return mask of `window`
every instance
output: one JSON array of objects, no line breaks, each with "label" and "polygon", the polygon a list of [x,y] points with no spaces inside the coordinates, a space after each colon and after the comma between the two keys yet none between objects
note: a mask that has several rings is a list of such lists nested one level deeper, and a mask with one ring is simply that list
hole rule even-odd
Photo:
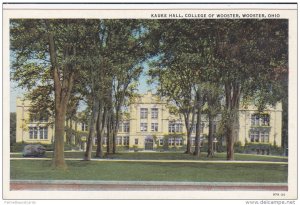
[{"label": "window", "polygon": [[183,145],[182,138],[176,138],[175,141],[176,146],[182,146]]},{"label": "window", "polygon": [[175,141],[173,137],[171,138],[169,138],[168,141],[169,146],[174,146],[175,145]]},{"label": "window", "polygon": [[122,137],[117,137],[116,140],[116,145],[122,145]]},{"label": "window", "polygon": [[48,128],[46,127],[39,127],[39,138],[42,139],[48,139]]},{"label": "window", "polygon": [[122,124],[124,123],[119,123],[119,125],[118,132],[122,132]]},{"label": "window", "polygon": [[38,128],[37,127],[33,127],[33,138],[36,139],[38,138]]},{"label": "window", "polygon": [[270,126],[270,116],[267,114],[261,115],[261,119],[260,117],[261,121],[261,126]]},{"label": "window", "polygon": [[250,138],[251,142],[259,142],[259,132],[257,131],[251,131]]},{"label": "window", "polygon": [[147,131],[147,123],[140,123],[140,130],[143,131]]},{"label": "window", "polygon": [[261,142],[265,142],[268,143],[269,141],[269,132],[265,131],[263,133],[262,131],[260,136],[261,138]]},{"label": "window", "polygon": [[124,146],[128,146],[129,144],[129,136],[124,136],[123,139],[123,144]]},{"label": "window", "polygon": [[48,139],[48,127],[29,127],[29,139]]},{"label": "window", "polygon": [[259,115],[255,114],[251,115],[251,125],[256,126],[260,125],[259,124]]},{"label": "window", "polygon": [[159,146],[163,146],[164,142],[164,140],[165,139],[161,138],[159,140]]},{"label": "window", "polygon": [[169,133],[179,132],[183,132],[183,124],[179,122],[169,122]]},{"label": "window", "polygon": [[169,122],[169,133],[175,132],[175,124],[171,122]]},{"label": "window", "polygon": [[158,108],[152,108],[151,111],[151,118],[154,119],[158,119]]},{"label": "window", "polygon": [[158,130],[158,123],[151,123],[151,131],[153,131],[157,132]]},{"label": "window", "polygon": [[81,131],[88,131],[88,125],[84,123],[81,123]]},{"label": "window", "polygon": [[176,123],[175,126],[175,132],[182,132],[182,124],[180,123]]},{"label": "window", "polygon": [[254,126],[270,126],[270,116],[267,114],[252,114],[251,117],[251,125]]},{"label": "window", "polygon": [[250,134],[250,141],[253,142],[263,142],[268,143],[269,141],[269,131],[251,131]]},{"label": "window", "polygon": [[125,122],[127,123],[123,123],[123,131],[126,132],[130,132],[130,129],[129,122]]},{"label": "window", "polygon": [[32,139],[33,139],[33,127],[29,127],[29,138]]},{"label": "window", "polygon": [[141,108],[140,111],[140,118],[143,119],[147,119],[148,115],[148,109],[146,108]]},{"label": "window", "polygon": [[138,145],[138,138],[136,138],[135,141],[135,145]]}]

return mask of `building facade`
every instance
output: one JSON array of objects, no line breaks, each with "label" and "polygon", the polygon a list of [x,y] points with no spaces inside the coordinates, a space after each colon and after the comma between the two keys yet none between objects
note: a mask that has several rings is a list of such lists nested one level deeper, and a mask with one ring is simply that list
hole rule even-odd
[{"label": "building facade", "polygon": [[[116,141],[116,145],[125,149],[153,150],[165,148],[178,148],[183,147],[187,144],[186,135],[186,129],[182,115],[171,114],[167,103],[150,92],[148,92],[135,99],[134,103],[130,104],[128,116],[119,122],[119,129]],[[241,107],[239,113],[239,122],[234,131],[235,142],[239,142],[243,145],[250,143],[256,144],[260,143],[281,146],[282,109],[280,102],[274,107],[269,107],[262,113],[258,113],[255,106]],[[17,99],[17,133],[16,141],[30,143],[52,143],[54,135],[53,124],[49,123],[48,118],[40,117],[30,118],[29,112],[30,102]],[[208,133],[208,120],[205,115],[202,115],[201,122],[201,133],[200,135],[202,144],[206,142]],[[221,116],[220,115],[214,120],[213,132],[217,131],[220,125]],[[88,132],[86,124],[82,123],[76,126],[83,132]],[[195,129],[192,130],[192,146],[195,142]],[[106,145],[107,138],[103,136],[103,144]]]},{"label": "building facade", "polygon": [[34,143],[38,143],[49,144],[53,142],[54,132],[53,125],[48,117],[49,116],[34,116],[34,115],[30,113],[30,108],[31,106],[30,101],[21,99],[22,98],[17,98],[16,103],[16,142]]}]

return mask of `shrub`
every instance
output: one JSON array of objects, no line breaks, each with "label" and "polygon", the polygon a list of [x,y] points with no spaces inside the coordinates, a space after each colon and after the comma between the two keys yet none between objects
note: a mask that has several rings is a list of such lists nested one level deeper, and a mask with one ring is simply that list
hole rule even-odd
[{"label": "shrub", "polygon": [[[46,151],[53,151],[54,149],[54,144],[50,144],[34,143],[13,143],[10,147],[10,152],[22,152],[24,147],[27,145],[32,144],[39,144],[45,147],[46,149]],[[70,150],[75,149],[78,147],[74,145],[71,145],[65,144],[64,149],[66,151]]]},{"label": "shrub", "polygon": [[238,142],[234,143],[234,152],[237,153],[244,153],[245,151],[245,146],[242,146],[241,142],[239,140]]}]

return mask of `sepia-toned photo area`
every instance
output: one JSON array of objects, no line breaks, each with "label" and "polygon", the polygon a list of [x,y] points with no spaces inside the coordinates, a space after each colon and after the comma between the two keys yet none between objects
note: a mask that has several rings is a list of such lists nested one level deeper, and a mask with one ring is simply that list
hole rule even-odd
[{"label": "sepia-toned photo area", "polygon": [[[233,17],[205,18],[194,12],[188,16],[179,12],[167,13],[150,11],[148,18],[82,18],[24,18],[10,18],[7,25],[9,42],[7,49],[9,76],[9,105],[10,131],[7,152],[7,182],[5,186],[10,197],[41,198],[45,199],[54,198],[115,198],[114,193],[123,193],[116,198],[146,198],[217,199],[225,198],[291,199],[295,197],[296,161],[296,127],[290,124],[297,121],[291,113],[296,97],[290,95],[295,92],[296,65],[291,48],[295,51],[295,27],[291,28],[291,19],[278,16],[268,18],[267,14],[253,18],[245,16],[238,12]],[[65,191],[71,195],[62,195]]]}]

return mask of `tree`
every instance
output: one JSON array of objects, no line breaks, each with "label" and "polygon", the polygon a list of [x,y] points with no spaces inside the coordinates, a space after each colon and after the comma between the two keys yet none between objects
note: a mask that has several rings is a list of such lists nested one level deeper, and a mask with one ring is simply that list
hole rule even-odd
[{"label": "tree", "polygon": [[159,22],[161,27],[159,29],[161,33],[159,37],[160,47],[159,54],[159,58],[156,63],[156,68],[151,71],[152,78],[158,76],[159,84],[159,88],[158,90],[161,95],[167,97],[178,106],[185,119],[185,124],[187,131],[187,153],[191,153],[191,134],[196,120],[195,155],[200,156],[200,145],[201,123],[201,115],[204,102],[201,85],[207,77],[203,75],[209,61],[210,50],[208,44],[207,26],[204,20],[163,20]]},{"label": "tree", "polygon": [[206,114],[206,118],[207,118],[209,123],[208,128],[209,126],[208,140],[208,144],[207,157],[213,157],[214,155],[213,141],[215,136],[213,135],[217,132],[214,130],[215,120],[217,116],[221,113],[221,107],[222,91],[221,86],[216,83],[207,83],[203,85],[203,86],[205,102],[203,113]]},{"label": "tree", "polygon": [[67,166],[64,159],[64,126],[68,104],[76,75],[80,69],[80,64],[84,57],[80,53],[80,48],[84,43],[84,35],[82,35],[85,28],[85,20],[73,19],[25,19],[19,20],[15,19],[10,21],[11,41],[11,50],[14,56],[14,60],[12,66],[12,75],[14,80],[17,81],[18,85],[27,89],[40,88],[44,86],[50,86],[53,90],[54,95],[55,125],[55,141],[53,163],[53,167],[65,170]]},{"label": "tree", "polygon": [[277,68],[279,67],[286,71],[287,65],[287,20],[268,20],[230,20],[218,21],[218,25],[216,30],[216,47],[215,58],[221,75],[220,82],[224,85],[225,107],[223,114],[224,131],[227,142],[227,160],[234,160],[234,155],[233,151],[234,137],[233,130],[236,129],[238,120],[238,111],[241,100],[254,102],[261,112],[267,104],[273,104],[279,101],[277,90],[279,89],[278,83],[274,77],[278,75]]}]

